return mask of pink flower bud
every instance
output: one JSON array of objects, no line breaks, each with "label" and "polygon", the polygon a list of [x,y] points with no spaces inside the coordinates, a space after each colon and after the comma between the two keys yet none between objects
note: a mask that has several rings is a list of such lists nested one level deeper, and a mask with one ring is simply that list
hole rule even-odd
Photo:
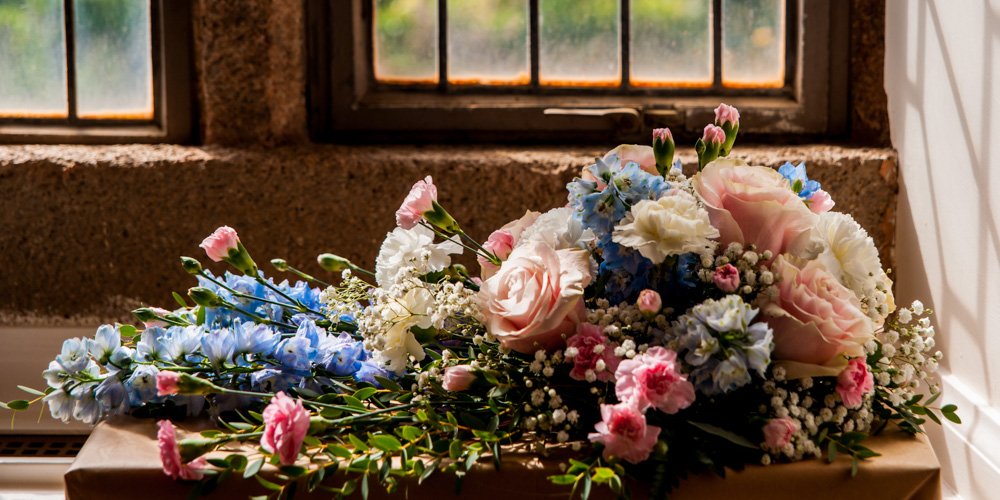
[{"label": "pink flower bud", "polygon": [[476,379],[475,369],[469,365],[458,365],[446,368],[442,385],[444,389],[450,392],[458,392],[467,390]]},{"label": "pink flower bud", "polygon": [[204,249],[208,257],[215,262],[219,262],[227,258],[233,252],[238,251],[240,240],[236,231],[230,227],[223,226],[216,229],[212,234],[205,238],[199,246]]},{"label": "pink flower bud", "polygon": [[858,357],[850,360],[847,366],[839,375],[836,389],[846,407],[853,409],[862,406],[864,394],[871,393],[874,387],[873,377],[867,366],[866,360],[862,357]]},{"label": "pink flower bud", "polygon": [[[169,324],[165,321],[156,319],[149,321],[143,321],[143,325],[147,328],[160,327],[167,327]],[[150,311],[161,317],[171,314],[171,311],[162,308],[156,307],[149,307]]]},{"label": "pink flower bud", "polygon": [[658,128],[654,129],[652,133],[654,140],[658,140],[663,143],[673,142],[672,134],[669,128]]},{"label": "pink flower bud", "polygon": [[263,411],[263,416],[265,427],[261,442],[262,448],[269,452],[277,455],[282,465],[293,465],[297,459],[305,436],[309,428],[310,422],[310,414],[303,406],[301,400],[291,398],[282,392],[278,392],[271,400],[269,404]]},{"label": "pink flower bud", "polygon": [[736,291],[740,284],[740,277],[738,269],[731,264],[725,264],[725,265],[717,267],[713,274],[713,281],[719,289],[727,293],[731,293]]},{"label": "pink flower bud", "polygon": [[704,143],[718,146],[723,144],[727,138],[725,132],[721,127],[711,124],[709,124],[705,127],[702,139]]},{"label": "pink flower bud", "polygon": [[178,386],[181,375],[177,372],[164,370],[157,373],[156,382],[158,396],[164,396],[175,395],[179,393],[179,388]]},{"label": "pink flower bud", "polygon": [[819,189],[813,193],[813,194],[809,199],[809,207],[812,212],[819,214],[827,212],[831,210],[835,204],[830,195],[826,191]]},{"label": "pink flower bud", "polygon": [[432,180],[431,176],[427,176],[426,178],[415,183],[399,208],[396,213],[396,220],[399,227],[409,230],[418,224],[425,214],[434,210],[433,204],[437,201],[437,189]]},{"label": "pink flower bud", "polygon": [[655,315],[662,309],[662,301],[659,293],[650,289],[645,289],[640,292],[637,302],[637,306],[640,311],[641,312],[648,315]]},{"label": "pink flower bud", "polygon": [[790,443],[794,433],[800,429],[800,425],[797,421],[787,417],[770,419],[763,429],[765,440],[765,445],[772,450],[780,450]]},{"label": "pink flower bud", "polygon": [[715,110],[715,124],[721,127],[723,125],[727,123],[738,125],[740,117],[739,111],[735,107],[724,103],[721,103]]}]

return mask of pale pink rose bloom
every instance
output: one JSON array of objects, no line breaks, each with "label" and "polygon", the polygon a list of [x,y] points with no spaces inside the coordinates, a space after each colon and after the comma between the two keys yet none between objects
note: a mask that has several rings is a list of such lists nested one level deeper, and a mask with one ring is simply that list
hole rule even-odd
[{"label": "pale pink rose bloom", "polygon": [[655,315],[662,309],[662,300],[660,294],[654,290],[649,289],[645,289],[640,292],[637,301],[637,308],[643,313],[649,315]]},{"label": "pale pink rose bloom", "polygon": [[653,130],[652,135],[654,139],[659,139],[662,143],[666,143],[670,141],[673,141],[672,134],[669,128],[657,128]]},{"label": "pale pink rose bloom", "polygon": [[774,333],[773,359],[776,365],[785,367],[789,378],[799,378],[809,376],[837,376],[847,365],[847,359],[865,355],[864,344],[874,337],[874,325],[864,312],[855,294],[845,287],[817,261],[809,261],[801,270],[781,255],[774,264],[779,293],[776,300],[764,305],[763,310]]},{"label": "pale pink rose bloom", "polygon": [[[610,342],[608,338],[602,333],[601,327],[587,323],[582,323],[577,326],[577,333],[567,339],[567,346],[575,348],[577,352],[573,358],[574,366],[570,373],[570,377],[576,380],[586,381],[587,370],[593,370],[598,381],[607,382],[614,381],[615,372],[621,360],[614,355],[614,350],[618,345]],[[598,371],[596,367],[598,360],[603,360],[605,364],[605,369]],[[595,348],[599,345],[603,346],[601,353],[595,352]]]},{"label": "pale pink rose bloom", "polygon": [[694,387],[681,372],[676,360],[676,352],[659,346],[650,348],[644,353],[632,359],[623,360],[619,365],[616,372],[616,394],[620,401],[630,401],[641,411],[653,407],[667,414],[673,414],[691,405],[695,399]]},{"label": "pale pink rose bloom", "polygon": [[604,444],[603,457],[609,460],[614,456],[633,464],[641,463],[648,458],[655,446],[661,430],[658,426],[647,425],[646,419],[642,411],[627,403],[620,403],[616,405],[601,405],[602,421],[594,425],[597,432],[588,434],[589,441]]},{"label": "pale pink rose bloom", "polygon": [[450,392],[458,392],[467,390],[477,378],[473,367],[469,365],[458,365],[446,368],[442,385],[444,389]]},{"label": "pale pink rose bloom", "polygon": [[721,103],[715,110],[715,122],[719,127],[727,123],[739,124],[740,114],[736,107],[723,103]]},{"label": "pale pink rose bloom", "polygon": [[180,374],[174,371],[162,370],[157,373],[156,382],[158,396],[165,396],[178,394],[179,391],[178,384],[180,378]]},{"label": "pale pink rose bloom", "polygon": [[433,203],[437,201],[437,187],[433,184],[431,176],[427,176],[424,180],[420,180],[413,185],[400,207],[396,212],[396,217],[397,225],[402,228],[407,230],[411,229],[419,223],[425,213],[433,210]]},{"label": "pale pink rose bloom", "polygon": [[731,264],[726,264],[716,268],[712,277],[714,284],[721,290],[727,293],[731,293],[736,291],[740,284],[740,274],[737,268]]},{"label": "pale pink rose bloom", "polygon": [[817,249],[818,239],[814,234],[817,217],[796,194],[790,190],[786,179],[772,168],[749,166],[737,160],[721,159],[712,162],[693,178],[692,183],[697,193],[705,203],[711,222],[720,232],[720,243],[723,248],[733,242],[755,245],[758,252],[769,250],[775,255],[788,252],[798,256],[806,256]]},{"label": "pale pink rose bloom", "polygon": [[[162,320],[155,320],[151,321],[144,321],[143,323],[146,328],[161,327],[167,327],[168,323]],[[166,310],[162,308],[156,307],[151,307],[150,310],[160,316],[165,316],[171,314],[171,311]]]},{"label": "pale pink rose bloom", "polygon": [[200,480],[203,476],[202,470],[208,467],[205,457],[200,457],[188,463],[184,463],[181,457],[175,429],[171,422],[167,420],[159,420],[157,436],[162,468],[165,474],[173,479],[192,480]]},{"label": "pale pink rose bloom", "polygon": [[300,400],[292,398],[280,391],[273,397],[263,413],[265,427],[261,442],[262,447],[267,451],[278,455],[281,465],[293,465],[297,459],[305,436],[309,428],[310,422],[310,414],[303,406]]},{"label": "pale pink rose bloom", "polygon": [[860,407],[862,405],[864,395],[872,392],[874,386],[873,377],[864,358],[860,357],[851,359],[848,363],[846,368],[839,374],[836,389],[846,407],[853,409]]},{"label": "pale pink rose bloom", "polygon": [[821,189],[814,192],[812,196],[809,199],[809,207],[811,211],[817,214],[828,212],[834,207],[835,203],[829,194]]},{"label": "pale pink rose bloom", "polygon": [[199,246],[204,249],[208,257],[215,262],[220,262],[229,256],[230,252],[236,251],[240,242],[237,232],[229,226],[223,226],[216,229],[212,234],[205,238]]},{"label": "pale pink rose bloom", "polygon": [[[483,246],[502,260],[506,260],[517,245],[524,230],[533,224],[541,214],[529,210],[520,218],[510,222],[492,233]],[[500,268],[481,256],[476,256],[481,268],[481,277],[486,279],[493,275]]]},{"label": "pale pink rose bloom", "polygon": [[484,281],[477,297],[488,331],[506,347],[522,353],[532,353],[539,349],[553,349],[564,345],[564,336],[572,335],[585,315],[582,293],[591,280],[589,253],[576,249],[555,250],[542,242],[528,242],[516,248],[496,273]]},{"label": "pale pink rose bloom", "polygon": [[726,138],[725,132],[721,127],[711,124],[709,124],[704,128],[702,140],[707,144],[720,144],[724,143]]},{"label": "pale pink rose bloom", "polygon": [[793,436],[800,428],[799,422],[788,417],[770,419],[763,429],[765,440],[765,446],[770,449],[775,451],[780,450],[790,443]]}]

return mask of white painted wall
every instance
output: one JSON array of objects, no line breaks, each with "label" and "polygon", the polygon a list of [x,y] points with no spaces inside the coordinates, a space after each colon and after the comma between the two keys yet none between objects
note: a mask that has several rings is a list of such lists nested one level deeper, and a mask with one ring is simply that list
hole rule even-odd
[{"label": "white painted wall", "polygon": [[960,405],[961,426],[949,425],[932,433],[947,484],[965,499],[1000,498],[1000,251],[1000,174],[997,150],[1000,146],[1000,2],[985,0],[887,0],[885,80],[893,142],[901,158],[901,190],[897,222],[897,302],[904,304],[919,297],[936,311],[940,348],[945,352],[944,371],[945,400]]}]

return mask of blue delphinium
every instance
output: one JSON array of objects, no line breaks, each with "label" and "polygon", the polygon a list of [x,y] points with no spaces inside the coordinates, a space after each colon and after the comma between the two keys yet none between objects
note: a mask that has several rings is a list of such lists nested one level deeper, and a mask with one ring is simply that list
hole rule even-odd
[{"label": "blue delphinium", "polygon": [[78,338],[72,338],[64,341],[60,355],[56,355],[56,361],[66,372],[75,373],[80,371],[87,367],[91,360],[88,354],[87,344],[82,340]]},{"label": "blue delphinium", "polygon": [[279,344],[275,352],[275,357],[286,371],[300,375],[308,375],[319,353],[318,349],[320,332],[313,321],[306,321],[299,327],[294,336],[283,340]]},{"label": "blue delphinium", "polygon": [[603,259],[599,267],[599,278],[605,282],[605,295],[610,303],[632,302],[642,290],[649,287],[651,274],[655,266],[651,261],[643,256],[636,250],[613,243],[604,244]]},{"label": "blue delphinium", "polygon": [[778,172],[787,179],[792,190],[797,193],[800,198],[806,200],[811,198],[815,192],[822,188],[820,183],[814,180],[808,179],[806,172],[806,167],[804,163],[795,166],[787,162],[779,168]]},{"label": "blue delphinium", "polygon": [[93,339],[86,339],[87,348],[91,356],[97,360],[100,364],[106,363],[117,348],[121,347],[121,335],[119,329],[111,325],[102,325],[97,331]]},{"label": "blue delphinium", "polygon": [[205,334],[206,330],[203,326],[192,325],[186,327],[176,326],[168,328],[162,335],[160,342],[164,347],[169,359],[179,364],[197,363],[200,358],[199,350],[201,349],[202,338]]},{"label": "blue delphinium", "polygon": [[281,338],[272,328],[267,325],[250,322],[235,321],[231,330],[233,332],[235,341],[234,354],[237,364],[245,364],[247,356],[252,355],[259,357],[264,356],[270,356],[273,352]]},{"label": "blue delphinium", "polygon": [[752,371],[763,377],[770,362],[770,354],[773,347],[773,334],[767,323],[751,323],[760,311],[746,304],[739,295],[729,295],[719,300],[710,299],[692,308],[675,322],[669,343],[683,358],[684,362],[692,367],[689,374],[691,380],[701,393],[712,395],[731,391],[750,383]]},{"label": "blue delphinium", "polygon": [[317,364],[337,376],[345,376],[352,375],[360,369],[363,363],[368,357],[361,341],[354,340],[349,334],[343,333],[338,336],[329,335],[321,340],[319,349],[321,354]]},{"label": "blue delphinium", "polygon": [[375,377],[390,379],[392,378],[392,374],[384,368],[371,360],[369,360],[362,363],[358,370],[353,374],[354,380],[361,382],[366,382],[378,386],[379,384]]},{"label": "blue delphinium", "polygon": [[201,339],[201,345],[202,353],[206,359],[216,370],[220,370],[224,365],[231,364],[236,345],[234,336],[228,328],[224,328],[206,333]]},{"label": "blue delphinium", "polygon": [[662,177],[650,174],[642,170],[636,162],[629,161],[622,165],[621,159],[616,155],[611,155],[605,159],[598,159],[595,164],[588,167],[588,171],[597,181],[578,178],[567,184],[569,192],[568,200],[576,216],[580,218],[584,228],[593,230],[599,239],[605,238],[634,204],[645,199],[654,200],[660,198],[670,187]]},{"label": "blue delphinium", "polygon": [[169,361],[173,359],[170,355],[167,345],[165,331],[159,327],[152,327],[145,330],[141,333],[140,340],[136,345],[136,352],[137,360],[146,361],[152,361],[156,360]]},{"label": "blue delphinium", "polygon": [[150,365],[139,365],[131,375],[125,382],[125,386],[128,392],[129,404],[135,408],[147,402],[158,402],[162,399],[157,395],[156,380],[159,370],[156,366]]}]

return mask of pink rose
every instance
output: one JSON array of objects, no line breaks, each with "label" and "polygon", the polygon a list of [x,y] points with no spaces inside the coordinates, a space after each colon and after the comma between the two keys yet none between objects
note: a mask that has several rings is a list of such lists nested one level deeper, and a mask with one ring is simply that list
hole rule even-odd
[{"label": "pink rose", "polygon": [[516,248],[496,273],[484,281],[477,298],[488,331],[506,347],[522,353],[531,353],[539,349],[554,349],[564,344],[564,337],[574,333],[585,314],[583,299],[584,288],[590,283],[590,257],[586,251],[575,249],[555,250],[542,242],[530,242]]},{"label": "pink rose", "polygon": [[305,436],[309,428],[310,422],[310,414],[303,406],[301,401],[287,396],[284,392],[279,392],[273,397],[263,413],[265,427],[261,442],[262,447],[268,452],[277,454],[282,465],[293,465],[297,459]]},{"label": "pink rose", "polygon": [[725,131],[721,127],[711,124],[707,124],[703,131],[702,141],[707,144],[711,144],[720,145],[724,143],[726,139]]},{"label": "pink rose", "polygon": [[769,250],[775,255],[786,252],[805,257],[819,249],[820,244],[813,231],[817,223],[817,217],[794,192],[790,190],[786,179],[771,168],[749,166],[737,160],[721,159],[710,163],[691,180],[697,193],[705,203],[713,226],[719,229],[722,248],[733,242],[755,245],[757,252]]},{"label": "pink rose", "polygon": [[721,290],[727,293],[731,293],[736,291],[740,284],[740,274],[737,268],[731,264],[726,264],[716,268],[712,276],[714,284]]},{"label": "pink rose", "polygon": [[205,457],[200,457],[186,464],[182,460],[174,426],[167,420],[159,420],[157,436],[162,467],[165,474],[172,479],[193,480],[200,480],[203,476],[202,470],[208,467]]},{"label": "pink rose", "polygon": [[[517,245],[524,230],[533,224],[540,217],[540,212],[527,211],[522,217],[508,223],[491,234],[483,246],[501,260],[506,260]],[[485,280],[494,274],[500,268],[481,256],[476,257],[481,267],[481,275]]]},{"label": "pink rose", "polygon": [[156,378],[156,383],[158,396],[162,396],[175,395],[179,393],[178,383],[181,377],[178,372],[164,370],[158,372]]},{"label": "pink rose", "polygon": [[450,392],[458,392],[467,390],[476,379],[475,369],[469,365],[458,365],[446,368],[442,385],[444,389]]},{"label": "pink rose", "polygon": [[240,241],[237,231],[227,226],[223,226],[216,229],[212,234],[205,238],[199,246],[204,249],[208,257],[215,262],[219,262],[227,258],[233,252],[237,252]]},{"label": "pink rose", "polygon": [[609,460],[614,456],[633,464],[641,463],[648,458],[656,444],[661,429],[657,426],[647,425],[646,419],[642,411],[627,403],[620,403],[616,405],[601,405],[602,421],[594,425],[597,432],[588,434],[589,441],[604,444],[603,457]]},{"label": "pink rose", "polygon": [[433,184],[431,176],[427,176],[424,180],[420,180],[414,184],[396,213],[396,220],[399,227],[409,230],[418,224],[426,212],[434,210],[433,204],[437,201],[437,187]]},{"label": "pink rose", "polygon": [[773,358],[776,364],[785,366],[789,379],[809,376],[835,376],[841,373],[849,358],[864,356],[864,344],[873,338],[874,327],[854,293],[845,287],[817,261],[810,261],[801,270],[783,256],[779,256],[774,265],[779,293],[775,301],[764,305],[763,312],[770,317],[767,321],[774,331],[774,345]]},{"label": "pink rose", "polygon": [[649,289],[645,289],[640,292],[637,301],[637,308],[643,313],[647,315],[656,315],[662,308],[662,300],[660,294],[654,290]]},{"label": "pink rose", "polygon": [[839,374],[836,389],[846,407],[852,409],[860,407],[863,401],[864,395],[872,392],[874,386],[873,377],[863,356],[851,359],[848,363],[847,367]]},{"label": "pink rose", "polygon": [[[587,372],[592,370],[597,380],[604,382],[612,381],[620,359],[613,354],[617,344],[611,343],[603,333],[600,327],[589,323],[582,323],[577,326],[577,333],[567,339],[567,346],[576,350],[573,360],[574,366],[570,373],[570,378],[583,381],[587,380]],[[605,367],[601,370],[597,370],[598,360],[603,360]]]},{"label": "pink rose", "polygon": [[616,373],[616,393],[620,401],[629,401],[642,412],[651,406],[667,414],[673,414],[691,405],[695,398],[694,387],[681,372],[676,361],[676,352],[657,346],[650,348],[644,353],[632,359],[623,360],[618,367]]},{"label": "pink rose", "polygon": [[770,419],[763,429],[765,440],[765,446],[770,449],[776,451],[780,450],[790,443],[793,436],[800,428],[799,422],[788,417]]},{"label": "pink rose", "polygon": [[735,107],[724,103],[721,103],[715,110],[715,124],[721,127],[723,125],[727,123],[738,125],[740,117],[739,111]]},{"label": "pink rose", "polygon": [[835,204],[830,195],[826,191],[819,189],[813,193],[809,200],[808,206],[813,213],[819,214],[827,212],[831,210]]}]

